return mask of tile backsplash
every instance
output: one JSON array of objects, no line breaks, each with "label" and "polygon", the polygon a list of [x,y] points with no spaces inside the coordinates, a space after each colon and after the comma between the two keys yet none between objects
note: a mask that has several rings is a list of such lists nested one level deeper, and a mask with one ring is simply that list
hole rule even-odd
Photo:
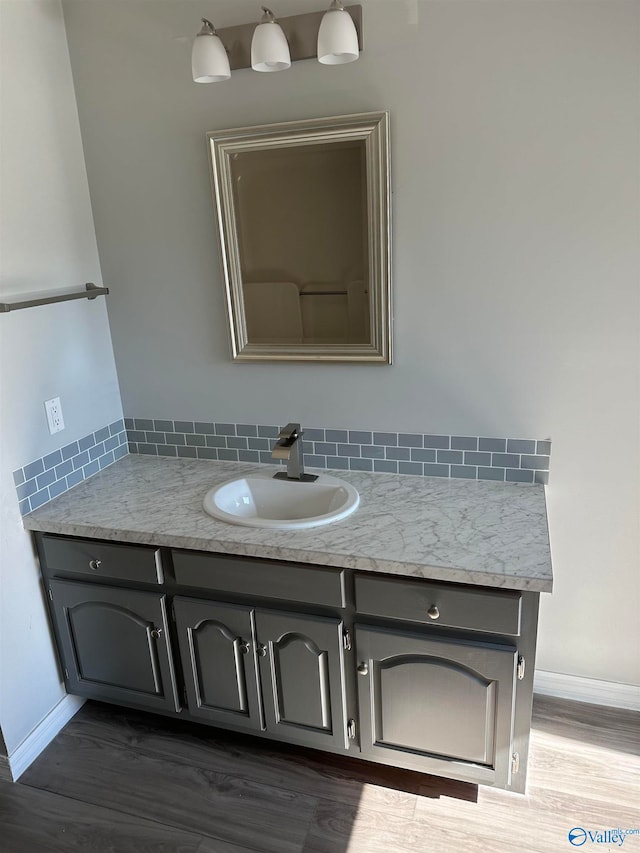
[{"label": "tile backsplash", "polygon": [[29,513],[116,461],[129,453],[124,421],[118,420],[65,446],[29,463],[13,472],[13,477],[22,516]]},{"label": "tile backsplash", "polygon": [[[429,476],[544,484],[548,483],[551,443],[547,440],[484,437],[304,427],[303,448],[306,466],[326,469],[372,471]],[[271,459],[271,450],[280,428],[274,425],[245,424],[138,418],[125,418],[130,452],[171,457],[280,464]]]}]

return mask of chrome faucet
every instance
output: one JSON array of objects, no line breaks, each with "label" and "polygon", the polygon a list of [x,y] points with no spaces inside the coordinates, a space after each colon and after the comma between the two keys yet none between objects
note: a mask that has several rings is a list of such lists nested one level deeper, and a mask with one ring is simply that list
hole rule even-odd
[{"label": "chrome faucet", "polygon": [[311,482],[318,479],[317,475],[305,474],[304,469],[302,443],[303,432],[299,423],[289,423],[279,431],[278,441],[272,449],[272,458],[279,460],[287,460],[287,471],[275,473],[274,478],[286,480],[293,480],[305,482]]}]

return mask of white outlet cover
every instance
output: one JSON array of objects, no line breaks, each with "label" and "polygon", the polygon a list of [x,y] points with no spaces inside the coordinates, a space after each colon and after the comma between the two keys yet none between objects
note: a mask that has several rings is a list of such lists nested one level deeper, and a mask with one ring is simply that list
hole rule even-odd
[{"label": "white outlet cover", "polygon": [[44,403],[47,416],[47,420],[50,434],[52,435],[60,431],[64,430],[65,426],[61,407],[60,398],[56,397],[46,401]]}]

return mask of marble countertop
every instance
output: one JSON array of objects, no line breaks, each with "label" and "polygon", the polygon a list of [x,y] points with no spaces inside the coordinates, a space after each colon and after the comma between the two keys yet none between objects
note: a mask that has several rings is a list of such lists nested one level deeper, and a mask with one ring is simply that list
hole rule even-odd
[{"label": "marble countertop", "polygon": [[512,589],[551,592],[552,574],[544,486],[361,472],[327,472],[353,484],[362,496],[358,510],[345,520],[324,527],[299,531],[283,531],[235,526],[213,519],[201,508],[204,495],[212,486],[265,467],[247,463],[213,462],[130,455],[22,519],[26,529],[75,536],[242,555]]}]

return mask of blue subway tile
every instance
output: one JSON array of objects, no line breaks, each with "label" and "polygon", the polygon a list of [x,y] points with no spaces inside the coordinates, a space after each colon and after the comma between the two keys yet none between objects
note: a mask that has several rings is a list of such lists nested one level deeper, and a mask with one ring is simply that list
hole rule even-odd
[{"label": "blue subway tile", "polygon": [[13,472],[14,486],[18,486],[25,482],[24,469],[20,468]]},{"label": "blue subway tile", "polygon": [[111,451],[116,449],[120,444],[119,437],[118,435],[114,435],[107,439],[104,443],[105,451]]},{"label": "blue subway tile", "polygon": [[118,435],[121,446],[122,445],[127,443],[127,436],[126,432],[122,432]]},{"label": "blue subway tile", "polygon": [[[123,419],[121,419],[109,424],[109,430],[111,436],[116,435],[123,431],[125,427]],[[155,427],[159,429],[161,427]]]},{"label": "blue subway tile", "polygon": [[238,461],[238,451],[235,449],[222,449],[222,448],[217,451],[218,455],[218,459],[222,460],[233,461]]},{"label": "blue subway tile", "polygon": [[463,452],[458,450],[437,450],[437,463],[458,464],[463,464]]},{"label": "blue subway tile", "polygon": [[325,456],[333,455],[337,455],[337,447],[335,443],[319,442],[315,442],[315,450],[316,454],[327,455]]},{"label": "blue subway tile", "polygon": [[110,437],[109,427],[104,427],[94,433],[95,441],[96,444],[103,442]]},{"label": "blue subway tile", "polygon": [[536,453],[539,455],[544,455],[549,456],[551,452],[551,441],[545,440],[541,441],[537,441]]},{"label": "blue subway tile", "polygon": [[506,481],[510,482],[533,483],[534,475],[533,470],[513,469],[508,468],[506,471]]},{"label": "blue subway tile", "polygon": [[97,445],[89,449],[89,456],[92,461],[103,455],[105,451],[104,448],[104,443]]},{"label": "blue subway tile", "polygon": [[206,446],[212,448],[226,448],[227,446],[226,440],[224,436],[212,436],[206,435]]},{"label": "blue subway tile", "polygon": [[215,426],[213,422],[195,422],[194,427],[195,432],[199,434],[215,434]]},{"label": "blue subway tile", "polygon": [[109,451],[102,456],[98,459],[100,470],[102,470],[113,463],[115,460],[113,452]]},{"label": "blue subway tile", "polygon": [[42,474],[37,477],[37,481],[38,489],[43,489],[48,486],[57,480],[54,468],[46,471]]},{"label": "blue subway tile", "polygon": [[476,451],[478,448],[478,437],[462,436],[451,436],[451,449],[471,451]]},{"label": "blue subway tile", "polygon": [[464,456],[464,464],[469,465],[476,465],[491,466],[491,452],[473,451],[465,451]]},{"label": "blue subway tile", "polygon": [[125,417],[124,419],[125,429],[134,429],[135,427],[135,422],[133,418]]},{"label": "blue subway tile", "polygon": [[424,472],[422,463],[402,461],[398,463],[398,474],[419,475],[423,475]]},{"label": "blue subway tile", "polygon": [[24,467],[24,472],[25,480],[29,480],[44,472],[44,466],[41,458],[25,466]]},{"label": "blue subway tile", "polygon": [[423,446],[426,448],[445,449],[449,449],[450,443],[450,437],[443,435],[430,435],[424,435],[423,440]]},{"label": "blue subway tile", "polygon": [[75,441],[62,448],[61,452],[63,460],[67,460],[78,454],[80,452],[78,443],[79,442]]},{"label": "blue subway tile", "polygon": [[450,471],[449,465],[445,464],[436,464],[424,463],[424,472],[425,476],[449,477]]},{"label": "blue subway tile", "polygon": [[235,424],[223,423],[215,423],[216,434],[221,435],[226,435],[235,436],[236,434]]},{"label": "blue subway tile", "polygon": [[428,463],[432,463],[436,461],[436,450],[432,449],[427,449],[411,448],[411,460],[415,462]]},{"label": "blue subway tile", "polygon": [[163,432],[147,431],[145,435],[146,435],[146,443],[165,444],[165,433]]},{"label": "blue subway tile", "polygon": [[117,460],[124,457],[128,454],[128,449],[127,445],[122,444],[114,450],[114,458]]},{"label": "blue subway tile", "polygon": [[177,432],[190,433],[194,433],[195,429],[193,421],[186,421],[174,420],[174,431]]},{"label": "blue subway tile", "polygon": [[548,456],[540,456],[534,455],[532,456],[526,455],[521,456],[521,468],[526,469],[548,470],[550,461]]},{"label": "blue subway tile", "polygon": [[314,442],[302,440],[302,450],[305,455],[314,453]]},{"label": "blue subway tile", "polygon": [[309,441],[325,441],[325,430],[316,428],[304,428],[304,437]]},{"label": "blue subway tile", "polygon": [[157,449],[156,445],[141,443],[138,446],[138,453],[146,455],[157,455]]},{"label": "blue subway tile", "polygon": [[30,502],[32,511],[50,500],[50,495],[48,490],[49,489],[45,488],[39,491],[30,498]]},{"label": "blue subway tile", "polygon": [[79,440],[78,445],[80,451],[84,451],[95,445],[94,434],[89,435],[84,437]]},{"label": "blue subway tile", "polygon": [[144,431],[132,430],[127,430],[127,437],[129,441],[136,442],[146,442],[146,434]]},{"label": "blue subway tile", "polygon": [[348,458],[344,457],[340,457],[333,455],[328,455],[326,464],[328,468],[335,469],[344,470],[348,470],[349,464]]},{"label": "blue subway tile", "polygon": [[398,462],[394,461],[386,460],[382,460],[374,459],[374,471],[378,472],[389,473],[398,473]]},{"label": "blue subway tile", "polygon": [[411,449],[403,447],[392,447],[386,446],[386,458],[390,460],[399,460],[406,461],[410,460]]},{"label": "blue subway tile", "polygon": [[520,454],[525,453],[531,454],[535,453],[536,447],[536,442],[533,440],[529,440],[507,439],[507,453],[516,453]]},{"label": "blue subway tile", "polygon": [[534,471],[534,483],[539,484],[548,485],[549,479],[549,471]]},{"label": "blue subway tile", "polygon": [[36,493],[38,489],[36,478],[28,480],[16,488],[17,494],[19,500],[25,499]]},{"label": "blue subway tile", "polygon": [[99,472],[100,469],[98,460],[94,460],[84,467],[83,471],[85,479],[90,477]]},{"label": "blue subway tile", "polygon": [[373,439],[371,431],[353,430],[349,430],[349,439],[348,439],[350,443],[365,444],[371,444]]},{"label": "blue subway tile", "polygon": [[84,451],[72,459],[74,470],[82,467],[90,461],[88,452]]},{"label": "blue subway tile", "polygon": [[506,439],[496,438],[480,438],[478,448],[480,451],[499,452],[504,452],[506,449]]},{"label": "blue subway tile", "polygon": [[154,429],[153,420],[151,419],[146,419],[136,418],[134,421],[135,429],[145,431]]},{"label": "blue subway tile", "polygon": [[164,445],[160,444],[157,448],[158,454],[159,456],[172,457],[177,457],[177,449],[175,445]]},{"label": "blue subway tile", "polygon": [[398,434],[389,432],[373,432],[373,440],[375,444],[387,446],[398,446]]},{"label": "blue subway tile", "polygon": [[186,434],[186,442],[188,446],[204,447],[206,444],[206,439],[204,435],[196,434]]},{"label": "blue subway tile", "polygon": [[26,515],[31,512],[31,508],[29,498],[19,502],[19,509],[22,516]]},{"label": "blue subway tile", "polygon": [[271,452],[267,451],[259,451],[260,459],[260,463],[271,464],[279,464],[279,460],[274,460],[271,454]]},{"label": "blue subway tile", "polygon": [[59,449],[45,456],[43,460],[44,464],[45,470],[47,470],[54,467],[62,462],[62,455]]},{"label": "blue subway tile", "polygon": [[492,453],[492,467],[510,467],[515,468],[520,466],[520,458],[517,454],[497,453]]},{"label": "blue subway tile", "polygon": [[236,434],[239,436],[253,437],[257,437],[257,425],[249,424],[236,424]]},{"label": "blue subway tile", "polygon": [[197,452],[197,459],[214,460],[218,460],[218,453],[217,449],[207,447],[189,448],[185,448],[177,447],[178,455],[182,455],[179,451],[186,450],[193,450],[194,458]]},{"label": "blue subway tile", "polygon": [[361,455],[366,458],[383,459],[385,458],[385,447],[378,445],[365,445],[367,444],[361,446]]},{"label": "blue subway tile", "polygon": [[79,469],[70,474],[66,477],[68,488],[70,489],[72,488],[84,480],[84,473],[82,469]]},{"label": "blue subway tile", "polygon": [[137,454],[138,452],[138,444],[135,442],[129,442],[127,443],[128,449],[130,454]]},{"label": "blue subway tile", "polygon": [[238,457],[239,461],[252,462],[259,463],[259,452],[255,450],[238,449]]},{"label": "blue subway tile", "polygon": [[310,454],[305,457],[305,464],[310,467],[322,468],[326,468],[326,457],[320,455]]},{"label": "blue subway tile", "polygon": [[360,471],[372,471],[373,467],[373,460],[365,458],[357,458],[349,457],[349,466],[351,470]]},{"label": "blue subway tile", "polygon": [[451,467],[451,477],[454,478],[473,479],[477,479],[477,470],[476,466],[452,464]]},{"label": "blue subway tile", "polygon": [[268,440],[264,438],[248,438],[248,445],[249,449],[258,450],[268,450],[270,445]]},{"label": "blue subway tile", "polygon": [[[177,446],[177,451],[178,457],[183,458],[197,458],[198,455],[196,447]],[[202,453],[206,448],[199,448]],[[217,458],[217,453],[216,455],[210,458]],[[215,453],[215,450],[210,452]]]},{"label": "blue subway tile", "polygon": [[478,480],[487,480],[504,481],[505,477],[505,469],[496,467],[488,467],[478,466]]},{"label": "blue subway tile", "polygon": [[423,438],[422,434],[412,434],[400,433],[398,436],[398,444],[401,446],[416,448],[423,448]]},{"label": "blue subway tile", "polygon": [[228,436],[226,439],[227,447],[240,450],[241,449],[246,450],[248,446],[246,437],[242,437]]},{"label": "blue subway tile", "polygon": [[174,432],[174,425],[173,420],[161,419],[153,419],[153,430],[161,432]]},{"label": "blue subway tile", "polygon": [[[268,425],[258,425],[258,436],[266,438],[277,438],[279,434],[279,428],[274,426]],[[312,436],[308,437],[313,440]]]},{"label": "blue subway tile", "polygon": [[186,445],[186,437],[184,433],[167,432],[164,436],[165,438],[165,443],[171,445]]},{"label": "blue subway tile", "polygon": [[51,499],[55,498],[67,491],[68,491],[68,487],[66,477],[58,480],[49,486],[49,491]]},{"label": "blue subway tile", "polygon": [[348,440],[348,431],[341,429],[325,429],[326,442],[339,442],[346,443]]},{"label": "blue subway tile", "polygon": [[337,444],[337,453],[339,456],[354,457],[360,457],[360,446],[353,444]]}]

